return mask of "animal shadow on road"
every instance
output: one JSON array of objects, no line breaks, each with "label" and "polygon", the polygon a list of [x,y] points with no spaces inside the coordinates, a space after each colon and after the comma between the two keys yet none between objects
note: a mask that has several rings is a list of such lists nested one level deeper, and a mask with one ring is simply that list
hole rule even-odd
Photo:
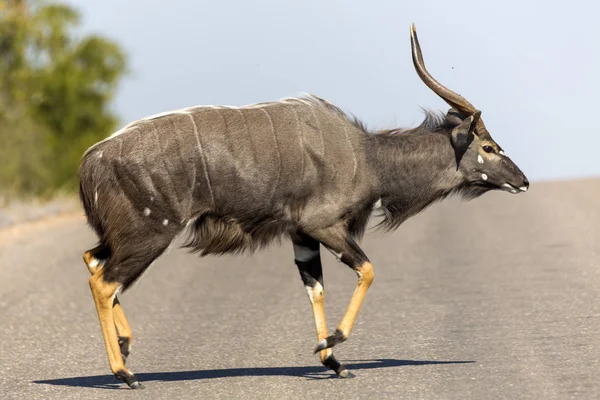
[{"label": "animal shadow on road", "polygon": [[[199,380],[218,378],[254,376],[280,376],[303,377],[309,379],[322,379],[337,378],[333,373],[324,367],[318,366],[307,366],[303,367],[277,367],[255,368],[236,368],[170,372],[135,373],[141,382],[160,381],[169,382]],[[101,388],[108,389],[129,389],[111,375],[97,375],[57,379],[33,381],[34,383],[64,386]],[[376,360],[358,360],[345,364],[352,371],[359,370],[385,368],[394,367],[450,364],[465,364],[472,363],[476,361],[444,361],[422,360],[374,359]]]}]

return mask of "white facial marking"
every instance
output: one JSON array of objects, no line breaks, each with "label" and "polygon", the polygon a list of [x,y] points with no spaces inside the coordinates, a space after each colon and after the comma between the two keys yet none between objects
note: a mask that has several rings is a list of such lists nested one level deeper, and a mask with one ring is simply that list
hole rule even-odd
[{"label": "white facial marking", "polygon": [[149,208],[145,208],[143,212],[145,216],[149,216],[151,214],[151,210]]},{"label": "white facial marking", "polygon": [[513,189],[515,188],[511,185],[507,183],[505,183],[501,186],[509,189]]},{"label": "white facial marking", "polygon": [[482,164],[484,163],[484,161],[481,155],[479,153],[477,158],[479,163]]},{"label": "white facial marking", "polygon": [[500,150],[499,153],[501,155],[505,155],[504,151]]},{"label": "white facial marking", "polygon": [[319,252],[318,250],[314,250],[307,247],[301,246],[294,244],[294,248],[295,260],[302,262],[306,262],[311,260],[317,256],[318,256]]},{"label": "white facial marking", "polygon": [[488,177],[485,173],[481,175],[482,179],[485,181],[487,181]]},{"label": "white facial marking", "polygon": [[90,263],[90,267],[97,267],[99,263],[99,260],[94,258]]},{"label": "white facial marking", "polygon": [[167,226],[169,222],[168,219],[164,219],[162,223],[164,225],[162,226]]},{"label": "white facial marking", "polygon": [[523,186],[519,188],[521,191],[526,192],[528,189],[528,187],[524,186]]}]

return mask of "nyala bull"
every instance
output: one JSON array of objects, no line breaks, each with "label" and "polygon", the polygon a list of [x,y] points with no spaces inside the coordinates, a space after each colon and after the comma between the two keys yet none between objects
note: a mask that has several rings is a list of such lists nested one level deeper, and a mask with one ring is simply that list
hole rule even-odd
[{"label": "nyala bull", "polygon": [[[428,113],[420,126],[409,129],[400,128],[370,131],[358,120],[321,98],[310,95],[241,107],[219,106],[198,106],[144,118],[128,125],[108,138],[92,146],[83,157],[80,168],[80,196],[89,223],[99,238],[99,245],[83,254],[91,276],[89,282],[96,307],[112,372],[132,388],[141,388],[136,376],[124,365],[132,344],[132,333],[117,296],[128,288],[181,233],[190,234],[185,246],[203,255],[232,253],[258,250],[276,239],[289,238],[293,244],[295,259],[313,310],[317,334],[316,349],[322,363],[341,377],[353,376],[333,355],[332,347],[347,340],[367,291],[374,279],[373,265],[357,243],[376,209],[382,216],[381,225],[389,230],[398,228],[404,221],[434,203],[454,194],[473,199],[491,190],[502,190],[512,193],[526,192],[529,185],[527,178],[492,138],[481,118],[481,112],[465,99],[437,82],[426,70],[414,26],[410,30],[413,63],[420,79],[452,108],[445,114]],[[324,312],[324,289],[320,253],[321,245],[357,273],[358,283],[345,314],[334,332],[328,333]]]}]

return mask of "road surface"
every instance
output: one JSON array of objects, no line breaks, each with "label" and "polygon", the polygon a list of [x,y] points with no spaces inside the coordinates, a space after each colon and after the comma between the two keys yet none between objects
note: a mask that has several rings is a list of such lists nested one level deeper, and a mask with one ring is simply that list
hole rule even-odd
[{"label": "road surface", "polygon": [[[375,267],[375,278],[350,339],[334,349],[337,355],[356,375],[356,379],[335,379],[311,352],[316,341],[309,303],[294,263],[289,242],[252,255],[202,259],[175,248],[161,258],[121,300],[134,331],[134,345],[128,364],[147,388],[136,393],[114,379],[110,372],[81,254],[96,243],[81,217],[64,217],[0,231],[0,399],[188,399],[537,399],[600,398],[600,179],[567,182],[534,183],[526,194],[490,193],[466,204],[455,198],[433,206],[391,234],[369,232],[362,243]],[[330,330],[339,322],[354,288],[356,275],[324,251],[326,309]]]}]

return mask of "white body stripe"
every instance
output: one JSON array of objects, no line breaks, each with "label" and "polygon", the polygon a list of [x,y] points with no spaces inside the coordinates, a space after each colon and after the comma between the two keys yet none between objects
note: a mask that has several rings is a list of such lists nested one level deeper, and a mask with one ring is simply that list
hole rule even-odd
[{"label": "white body stripe", "polygon": [[[188,114],[193,111],[200,108],[213,109],[251,109],[264,107],[277,102],[261,102],[259,103],[254,103],[241,106],[219,105],[199,105],[163,112],[144,117],[138,120],[131,122],[108,137],[91,146],[85,153],[84,156],[92,150],[96,146],[106,141],[114,138],[126,132],[137,123],[143,121],[148,121],[159,118],[177,114]],[[313,106],[310,102],[305,99],[293,97],[290,97],[279,100],[279,102],[285,102],[294,100],[302,102],[308,105]],[[314,98],[312,95],[303,93],[304,96]]]}]

